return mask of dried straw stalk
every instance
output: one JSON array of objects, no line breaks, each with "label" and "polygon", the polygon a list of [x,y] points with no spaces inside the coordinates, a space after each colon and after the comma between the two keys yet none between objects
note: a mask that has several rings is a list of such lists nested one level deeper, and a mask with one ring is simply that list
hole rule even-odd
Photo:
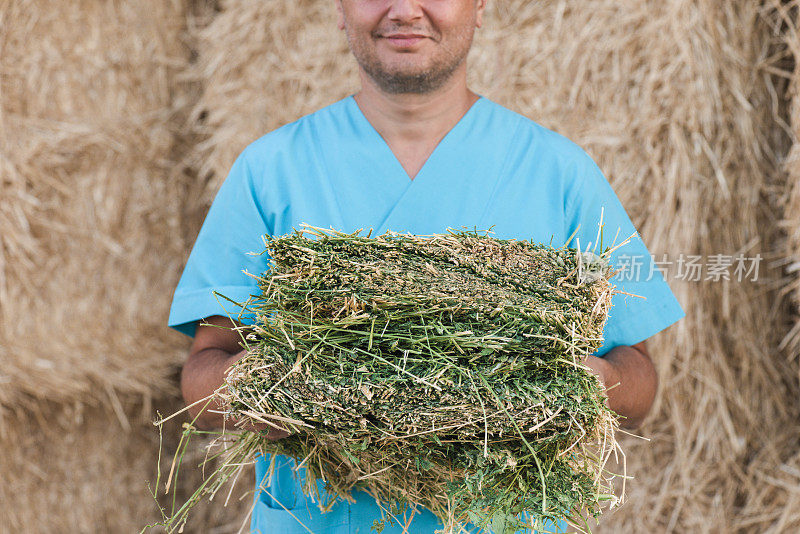
[{"label": "dried straw stalk", "polygon": [[777,78],[776,91],[783,89],[786,106],[783,110],[788,116],[788,123],[784,123],[791,145],[783,163],[786,181],[785,190],[781,198],[783,205],[783,215],[780,225],[786,234],[784,244],[786,283],[782,291],[788,294],[792,306],[793,326],[783,339],[779,348],[785,351],[790,358],[795,359],[800,355],[800,101],[797,97],[800,90],[800,68],[797,61],[800,56],[800,37],[798,33],[798,20],[797,6],[776,0],[770,0],[767,4],[775,38],[780,41],[768,67],[772,74]]}]

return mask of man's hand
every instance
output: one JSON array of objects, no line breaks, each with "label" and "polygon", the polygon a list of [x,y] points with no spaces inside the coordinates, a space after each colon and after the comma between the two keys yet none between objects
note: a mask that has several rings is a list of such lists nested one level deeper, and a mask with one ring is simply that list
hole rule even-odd
[{"label": "man's hand", "polygon": [[[234,428],[237,421],[225,420],[222,413],[215,413],[223,410],[224,406],[213,400],[204,410],[205,402],[197,402],[208,397],[224,384],[226,370],[246,355],[246,351],[242,350],[240,345],[241,337],[239,333],[231,328],[239,325],[230,319],[220,316],[212,316],[199,324],[195,336],[188,359],[182,370],[181,381],[182,394],[188,406],[197,403],[188,410],[193,419],[198,416],[195,423],[199,428],[207,430],[225,427]],[[266,439],[272,441],[286,437],[291,434],[279,423],[274,423],[284,429],[277,429],[264,423],[249,422],[238,428],[253,431],[268,431],[265,435]]]},{"label": "man's hand", "polygon": [[652,407],[658,383],[656,372],[646,348],[645,341],[632,346],[619,346],[612,349],[602,359],[591,355],[583,363],[599,377],[606,390],[608,407],[625,418],[620,421],[622,427],[632,429],[639,427]]},{"label": "man's hand", "polygon": [[609,364],[602,358],[594,356],[588,356],[583,362],[600,380],[601,384],[605,387],[607,387],[607,368]]}]

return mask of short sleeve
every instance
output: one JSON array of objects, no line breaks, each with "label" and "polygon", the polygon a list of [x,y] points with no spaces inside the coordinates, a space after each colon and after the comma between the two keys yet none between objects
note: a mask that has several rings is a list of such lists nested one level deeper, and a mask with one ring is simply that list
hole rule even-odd
[{"label": "short sleeve", "polygon": [[614,246],[634,234],[628,243],[613,251],[610,258],[611,266],[619,271],[611,280],[619,293],[614,294],[608,320],[604,328],[604,344],[594,355],[603,356],[614,347],[621,345],[634,345],[661,331],[681,319],[685,314],[632,223],[617,196],[599,168],[589,156],[585,156],[575,167],[576,172],[569,190],[565,207],[566,237],[577,231],[567,246],[577,249],[578,241],[583,252],[591,244],[590,249],[599,253],[602,247],[597,242],[601,211],[603,220],[602,248]]},{"label": "short sleeve", "polygon": [[[246,324],[253,324],[253,314],[230,302],[243,303],[258,291],[257,281],[246,273],[261,275],[267,268],[269,259],[263,239],[264,234],[272,233],[268,227],[257,196],[244,152],[236,160],[214,199],[193,247],[173,296],[168,325],[193,338],[199,320],[214,315],[230,316]],[[228,299],[216,297],[215,291]]]}]

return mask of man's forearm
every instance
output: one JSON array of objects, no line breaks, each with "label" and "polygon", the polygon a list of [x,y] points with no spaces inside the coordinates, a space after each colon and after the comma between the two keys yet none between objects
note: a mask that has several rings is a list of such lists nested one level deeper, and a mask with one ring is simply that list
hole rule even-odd
[{"label": "man's forearm", "polygon": [[652,407],[658,384],[657,374],[650,358],[635,348],[628,346],[617,346],[609,351],[603,358],[590,357],[589,366],[596,370],[606,386],[610,409],[625,417],[620,422],[621,426],[627,428],[635,428],[640,426]]},{"label": "man's forearm", "polygon": [[[225,383],[226,370],[246,354],[245,350],[232,354],[219,348],[207,348],[191,355],[184,366],[181,377],[181,387],[184,399],[189,407],[189,413],[192,420],[199,414],[194,425],[201,430],[209,430],[220,429],[226,426],[230,429],[238,426],[236,418],[228,418],[227,422],[222,412],[225,407],[215,398],[209,397]],[[246,430],[262,432],[263,437],[269,440],[280,439],[289,435],[289,432],[275,428],[275,425],[247,421],[242,425],[237,427]]]}]

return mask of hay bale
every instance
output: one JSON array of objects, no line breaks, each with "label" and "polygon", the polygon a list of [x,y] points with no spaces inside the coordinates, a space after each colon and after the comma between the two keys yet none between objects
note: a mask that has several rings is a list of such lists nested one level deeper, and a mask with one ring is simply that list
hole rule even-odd
[{"label": "hay bale", "polygon": [[784,161],[783,169],[786,174],[786,183],[782,199],[783,205],[783,216],[780,224],[786,234],[783,250],[785,257],[786,284],[783,291],[787,293],[792,306],[793,326],[781,342],[781,347],[791,359],[797,359],[800,354],[800,37],[797,32],[800,27],[800,15],[789,6],[777,0],[768,0],[767,5],[771,10],[774,32],[780,40],[778,48],[780,52],[773,61],[771,72],[779,77],[781,95],[788,104],[783,116],[789,118],[785,122],[791,146]]},{"label": "hay bale", "polygon": [[183,225],[182,197],[189,179],[176,164],[182,150],[175,135],[191,93],[177,77],[179,68],[189,61],[189,50],[181,41],[187,8],[182,2],[149,0],[143,3],[80,1],[45,5],[33,2],[0,2],[0,71],[0,263],[0,409],[41,398],[69,401],[86,397],[113,399],[117,392],[163,392],[173,386],[168,375],[185,357],[185,340],[164,328],[172,292],[189,244]]},{"label": "hay bale", "polygon": [[775,136],[779,139],[775,144],[781,168],[776,175],[780,180],[772,188],[778,200],[775,210],[778,227],[784,232],[777,244],[776,265],[783,270],[784,277],[776,283],[778,298],[784,324],[778,331],[781,341],[775,349],[776,358],[785,358],[793,366],[780,378],[789,384],[789,394],[783,399],[779,399],[788,415],[781,420],[781,431],[767,436],[760,448],[754,449],[744,471],[750,489],[740,511],[737,524],[742,531],[797,532],[800,528],[800,513],[797,506],[800,501],[800,457],[797,437],[800,433],[800,419],[796,400],[799,395],[797,378],[800,347],[800,223],[800,119],[800,67],[798,61],[800,54],[800,14],[792,3],[775,0],[767,0],[763,7],[764,19],[770,29],[770,52],[764,63],[765,80],[774,98],[773,108],[776,115]]},{"label": "hay bale", "polygon": [[191,76],[203,82],[204,91],[194,110],[198,132],[206,138],[199,147],[195,160],[201,176],[213,175],[205,192],[208,204],[235,159],[245,146],[267,132],[342,98],[358,89],[357,65],[350,54],[344,34],[337,31],[335,3],[315,0],[299,0],[289,3],[244,0],[235,2],[222,2],[221,10],[210,23],[196,33],[199,57]]},{"label": "hay bale", "polygon": [[[78,403],[64,404],[41,402],[32,410],[16,410],[6,418],[7,425],[0,437],[0,466],[5,480],[0,487],[1,534],[69,532],[138,532],[146,525],[160,519],[156,502],[148,492],[155,483],[160,438],[152,425],[151,406],[132,399],[121,399],[124,424],[113,410]],[[226,508],[219,502],[198,504],[185,532],[203,532],[232,533],[238,530],[251,507],[251,499],[236,500],[240,495],[233,495]],[[180,435],[179,421],[165,424],[161,471],[165,476]],[[202,462],[203,452],[201,446],[184,464],[181,476],[187,488],[197,487],[202,481],[202,470],[191,467]],[[176,397],[168,397],[155,404],[162,413],[169,413],[180,408],[182,401]],[[160,505],[167,508],[171,503],[171,494],[159,498]],[[181,503],[191,494],[179,488],[177,502]],[[247,468],[242,476],[249,482],[255,477],[252,468]]]},{"label": "hay bale", "polygon": [[[470,82],[480,93],[567,136],[588,149],[605,172],[652,253],[677,261],[678,254],[700,255],[705,263],[713,254],[763,255],[758,280],[773,282],[780,276],[766,266],[779,235],[771,213],[777,206],[761,202],[780,179],[774,154],[779,153],[770,92],[758,67],[769,53],[769,28],[761,16],[759,2],[691,2],[687,0],[620,2],[609,0],[582,2],[509,0],[489,3],[484,29],[479,30],[471,56]],[[751,453],[771,447],[770,436],[782,435],[795,412],[783,400],[792,396],[785,363],[774,355],[782,319],[770,310],[774,295],[753,282],[677,281],[673,262],[667,278],[688,316],[649,346],[661,375],[661,392],[651,419],[641,432],[652,440],[627,442],[629,472],[638,478],[629,485],[629,503],[604,523],[601,531],[733,531],[741,525],[742,505],[765,487],[748,468]],[[358,81],[343,35],[336,29],[333,3],[304,1],[287,5],[253,1],[223,4],[220,13],[200,35],[199,75],[209,82],[194,112],[208,138],[198,152],[199,168],[214,175],[206,195],[210,196],[244,146],[264,133],[356,90]],[[752,516],[748,523],[755,531],[768,524]]]},{"label": "hay bale", "polygon": [[[792,311],[793,327],[781,341],[780,347],[795,361],[800,357],[800,222],[800,166],[800,143],[795,141],[787,157],[787,168],[788,178],[782,225],[787,233],[785,252],[786,256],[786,272],[789,276],[784,290],[788,293],[793,307]],[[795,96],[792,100],[792,124],[796,137],[800,132],[800,100]],[[797,87],[800,76],[796,73],[792,84]],[[797,88],[793,93],[797,95]]]}]

